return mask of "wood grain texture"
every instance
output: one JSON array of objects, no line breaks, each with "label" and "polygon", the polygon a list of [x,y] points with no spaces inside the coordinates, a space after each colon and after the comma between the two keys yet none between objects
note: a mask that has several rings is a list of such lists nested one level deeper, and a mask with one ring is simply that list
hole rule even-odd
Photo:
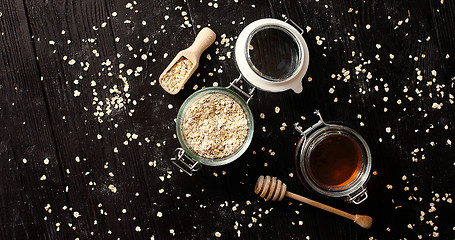
[{"label": "wood grain texture", "polygon": [[49,239],[56,239],[62,234],[72,238],[72,232],[67,228],[60,228],[56,223],[71,223],[71,217],[62,210],[61,206],[67,205],[68,201],[65,192],[65,182],[62,178],[61,160],[55,144],[53,128],[49,116],[45,93],[40,80],[40,74],[35,57],[35,52],[23,3],[3,1],[0,3],[2,7],[0,21],[1,30],[0,45],[0,85],[1,103],[0,112],[2,117],[0,121],[1,129],[0,173],[2,177],[2,183],[0,189],[1,200],[0,235],[2,239],[28,239],[32,238]]},{"label": "wood grain texture", "polygon": [[[453,150],[455,113],[453,104],[455,41],[453,31],[454,1],[380,1],[376,0],[270,1],[98,0],[81,1],[65,0],[35,1],[0,0],[0,135],[0,239],[214,239],[221,234],[221,239],[313,239],[412,239],[419,238],[454,239],[452,194],[455,176]],[[215,85],[226,86],[239,75],[234,60],[233,48],[238,35],[247,24],[266,16],[281,19],[290,18],[305,30],[303,34],[310,50],[310,66],[303,82],[304,91],[298,95],[290,91],[275,94],[257,90],[250,105],[255,118],[255,134],[249,150],[235,162],[221,167],[204,167],[193,178],[182,173],[169,162],[179,144],[175,134],[175,118],[183,101],[198,89]],[[368,183],[369,199],[360,205],[348,204],[339,199],[327,199],[311,193],[298,181],[293,152],[300,135],[290,127],[297,121],[305,129],[316,122],[315,109],[319,109],[326,121],[342,122],[359,132],[367,140],[373,155],[373,174]],[[199,68],[178,95],[170,96],[157,83],[159,75],[176,54],[190,45],[199,31],[207,25],[217,33],[217,40],[201,57]],[[252,192],[258,175],[274,175],[288,184],[288,190],[346,211],[373,216],[374,224],[371,230],[362,229],[350,221],[291,200],[276,203],[261,200]]]}]

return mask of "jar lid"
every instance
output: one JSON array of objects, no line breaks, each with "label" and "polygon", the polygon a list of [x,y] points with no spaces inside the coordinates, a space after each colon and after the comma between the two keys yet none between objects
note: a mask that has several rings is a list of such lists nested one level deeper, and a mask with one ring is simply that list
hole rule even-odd
[{"label": "jar lid", "polygon": [[264,18],[251,23],[243,29],[238,38],[235,47],[235,60],[238,68],[244,79],[254,86],[262,90],[272,92],[279,92],[291,89],[298,94],[303,91],[302,82],[303,78],[308,68],[309,62],[309,52],[307,44],[299,31],[293,26],[285,21],[269,18]]}]

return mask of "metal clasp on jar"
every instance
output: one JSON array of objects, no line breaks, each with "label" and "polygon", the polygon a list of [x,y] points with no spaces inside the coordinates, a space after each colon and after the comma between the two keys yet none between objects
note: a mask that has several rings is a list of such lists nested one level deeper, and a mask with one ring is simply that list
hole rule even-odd
[{"label": "metal clasp on jar", "polygon": [[247,99],[246,103],[248,104],[249,102],[253,97],[255,91],[255,87],[252,87],[248,92],[244,90],[243,90],[242,86],[237,86],[237,84],[242,82],[243,75],[242,77],[241,73],[238,78],[234,79],[227,88],[229,89],[233,88],[232,89],[238,90],[236,91],[238,92],[247,98]]},{"label": "metal clasp on jar", "polygon": [[172,163],[186,173],[191,176],[192,176],[194,172],[198,171],[201,167],[200,163],[189,156],[188,156],[182,148],[176,148],[175,152],[174,153],[175,157],[171,159],[171,163]]},{"label": "metal clasp on jar", "polygon": [[314,114],[315,114],[320,118],[319,121],[309,128],[308,128],[304,131],[302,131],[301,127],[300,127],[298,122],[294,123],[294,127],[297,132],[300,133],[306,140],[306,138],[310,132],[311,132],[315,129],[320,127],[324,125],[327,125],[323,119],[321,115],[319,110],[315,110]]},{"label": "metal clasp on jar", "polygon": [[365,201],[368,197],[367,190],[365,186],[362,186],[359,190],[354,193],[346,198],[345,201],[350,203],[359,204]]}]

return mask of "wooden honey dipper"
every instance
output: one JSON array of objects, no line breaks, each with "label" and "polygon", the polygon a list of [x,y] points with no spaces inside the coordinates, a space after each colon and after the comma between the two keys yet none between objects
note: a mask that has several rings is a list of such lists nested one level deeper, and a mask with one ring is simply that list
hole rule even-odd
[{"label": "wooden honey dipper", "polygon": [[363,228],[368,229],[371,227],[373,220],[370,216],[362,215],[354,215],[332,207],[287,191],[287,186],[275,177],[265,176],[260,176],[257,181],[254,192],[266,200],[281,201],[285,196],[304,203],[338,215],[349,219]]}]

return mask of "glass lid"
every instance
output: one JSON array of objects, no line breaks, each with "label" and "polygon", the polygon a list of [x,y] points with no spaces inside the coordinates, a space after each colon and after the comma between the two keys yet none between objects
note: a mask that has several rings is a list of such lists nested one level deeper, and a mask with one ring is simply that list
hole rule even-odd
[{"label": "glass lid", "polygon": [[279,92],[292,89],[297,93],[302,92],[302,80],[307,70],[309,62],[309,53],[307,45],[300,32],[294,27],[288,23],[277,19],[265,18],[251,23],[243,29],[237,40],[235,47],[235,58],[236,64],[243,78],[251,84],[259,89],[271,92]]},{"label": "glass lid", "polygon": [[250,36],[252,36],[249,42],[248,54],[249,64],[252,69],[258,74],[271,81],[282,81],[287,79],[295,73],[298,69],[301,58],[301,53],[299,50],[299,46],[295,39],[290,32],[283,28],[279,28],[276,26],[268,26],[258,30]]}]

